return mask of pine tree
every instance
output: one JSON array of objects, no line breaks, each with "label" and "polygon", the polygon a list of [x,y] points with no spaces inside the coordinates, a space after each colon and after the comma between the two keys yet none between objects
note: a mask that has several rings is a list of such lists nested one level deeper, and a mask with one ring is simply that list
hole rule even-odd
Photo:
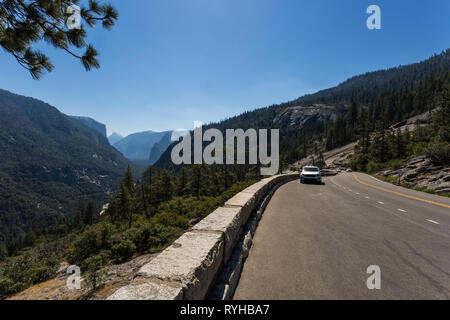
[{"label": "pine tree", "polygon": [[130,194],[134,194],[135,192],[135,180],[132,173],[131,167],[129,164],[128,166],[123,179],[124,186],[125,186]]},{"label": "pine tree", "polygon": [[176,193],[178,196],[182,196],[185,194],[187,186],[188,181],[188,177],[186,168],[183,167],[179,175],[176,189]]},{"label": "pine tree", "polygon": [[349,128],[349,140],[352,141],[354,140],[355,131],[355,127],[357,120],[358,114],[358,110],[356,102],[353,101],[351,105],[350,109],[347,116],[347,120]]},{"label": "pine tree", "polygon": [[225,191],[228,190],[229,186],[229,176],[228,165],[226,164],[222,167],[224,167],[223,174],[224,185],[224,189]]},{"label": "pine tree", "polygon": [[[28,70],[34,79],[39,79],[45,71],[51,72],[54,67],[47,56],[38,50],[34,49],[34,45],[43,40],[50,43],[56,48],[65,51],[82,62],[84,69],[99,68],[99,63],[97,59],[98,53],[92,45],[86,43],[87,34],[84,25],[72,25],[74,19],[72,15],[73,9],[80,2],[73,0],[62,1],[50,0],[32,0],[28,1],[18,0],[0,0],[0,46],[14,57],[21,66]],[[89,0],[89,7],[83,7],[79,12],[80,17],[91,27],[95,26],[96,22],[100,21],[105,29],[112,29],[119,15],[111,5],[100,4],[94,0]],[[75,49],[84,51],[84,53],[76,53]]]},{"label": "pine tree", "polygon": [[90,201],[87,206],[86,209],[84,217],[84,224],[87,225],[91,225],[96,222],[96,210],[95,205],[93,201]]},{"label": "pine tree", "polygon": [[163,194],[162,200],[165,201],[169,201],[172,199],[173,195],[173,189],[172,178],[173,178],[167,170],[163,170],[160,176],[160,181],[162,189],[162,196]]},{"label": "pine tree", "polygon": [[131,208],[132,200],[132,196],[129,191],[126,185],[124,180],[123,179],[120,183],[119,190],[119,196],[118,194],[119,199],[122,216],[123,219],[128,220],[129,224],[129,228],[131,228],[132,220],[132,213]]},{"label": "pine tree", "polygon": [[107,208],[106,212],[107,214],[110,218],[111,223],[113,223],[117,222],[120,218],[120,207],[118,197],[117,195],[111,195],[109,198],[108,208]]},{"label": "pine tree", "polygon": [[202,181],[202,174],[203,166],[201,165],[194,165],[192,169],[192,176],[191,185],[192,191],[194,196],[198,199],[200,198],[200,193]]},{"label": "pine tree", "polygon": [[150,184],[151,186],[153,177],[155,171],[153,167],[154,166],[148,166],[147,168],[142,175],[142,183],[145,184]]},{"label": "pine tree", "polygon": [[82,198],[79,202],[77,210],[75,216],[74,221],[75,227],[79,228],[83,226],[85,217],[86,209],[85,203],[83,199]]},{"label": "pine tree", "polygon": [[152,215],[153,207],[152,209],[153,204],[152,199],[152,187],[154,171],[155,171],[152,166],[148,166],[146,170],[144,172],[142,176],[142,183],[141,188],[142,202],[143,204],[146,217],[148,218]]},{"label": "pine tree", "polygon": [[315,165],[319,167],[321,169],[323,169],[326,165],[326,164],[323,153],[321,150],[319,153],[319,156],[317,160]]},{"label": "pine tree", "polygon": [[435,140],[442,142],[450,142],[450,84],[447,84],[442,90],[442,91],[436,98],[436,104],[438,108],[432,118],[432,128],[436,135]]},{"label": "pine tree", "polygon": [[395,136],[396,148],[396,155],[395,153],[396,158],[401,159],[402,159],[405,154],[405,143],[403,137],[403,135],[400,128],[398,128]]}]

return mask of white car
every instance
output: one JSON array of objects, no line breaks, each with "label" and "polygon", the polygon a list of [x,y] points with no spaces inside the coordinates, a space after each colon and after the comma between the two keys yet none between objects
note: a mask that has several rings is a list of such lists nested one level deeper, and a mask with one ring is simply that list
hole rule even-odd
[{"label": "white car", "polygon": [[300,176],[300,182],[302,183],[309,182],[322,183],[320,170],[318,167],[312,166],[304,166]]}]

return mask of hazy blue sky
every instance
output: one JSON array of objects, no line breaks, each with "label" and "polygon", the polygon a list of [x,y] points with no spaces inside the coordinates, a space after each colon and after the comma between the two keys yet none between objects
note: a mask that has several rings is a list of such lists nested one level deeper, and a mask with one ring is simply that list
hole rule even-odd
[{"label": "hazy blue sky", "polygon": [[[244,111],[290,100],[305,94],[336,85],[351,76],[370,71],[419,61],[450,47],[450,0],[421,1],[417,0],[370,0],[307,0],[112,0],[120,15],[118,24],[111,32],[98,27],[90,33],[90,40],[100,52],[101,69],[85,73],[80,63],[66,54],[44,46],[56,66],[55,70],[39,81],[33,80],[7,53],[0,52],[0,88],[46,101],[66,114],[89,116],[107,124],[109,134],[114,131],[124,134],[146,130],[162,130],[178,128],[191,128],[193,120],[214,121],[238,114]],[[382,30],[371,31],[366,28],[366,8],[372,4],[380,5],[382,12]]]}]

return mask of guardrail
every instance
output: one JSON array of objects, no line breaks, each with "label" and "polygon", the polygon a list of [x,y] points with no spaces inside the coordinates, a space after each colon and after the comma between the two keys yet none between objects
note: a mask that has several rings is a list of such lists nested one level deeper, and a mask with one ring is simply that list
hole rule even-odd
[{"label": "guardrail", "polygon": [[[115,293],[108,297],[108,300],[196,300],[205,299],[209,293],[212,298],[221,299],[230,298],[234,290],[233,285],[237,283],[236,273],[233,277],[226,279],[225,275],[239,271],[248,252],[240,250],[244,246],[249,249],[248,233],[250,229],[252,235],[259,219],[272,194],[277,187],[299,177],[298,172],[270,177],[262,180],[242,191],[226,202],[224,206],[217,209],[193,227],[191,231],[185,233],[170,246],[141,268],[130,284],[118,289]],[[236,258],[240,264],[236,269]],[[256,211],[256,216],[251,216]]]}]

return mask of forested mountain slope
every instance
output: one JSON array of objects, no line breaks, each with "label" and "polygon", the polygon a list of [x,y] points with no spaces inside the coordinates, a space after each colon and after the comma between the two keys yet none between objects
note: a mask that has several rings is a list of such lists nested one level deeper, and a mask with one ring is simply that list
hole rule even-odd
[{"label": "forested mountain slope", "polygon": [[320,91],[314,94],[303,96],[291,103],[298,104],[319,103],[330,104],[339,104],[355,102],[365,105],[373,104],[377,100],[381,94],[388,92],[398,92],[406,89],[410,90],[413,89],[428,77],[438,75],[445,71],[450,69],[450,49],[449,49],[424,61],[408,65],[367,73],[353,77],[335,87]]},{"label": "forested mountain slope", "polygon": [[[350,112],[355,123],[358,110],[364,107],[376,117],[381,112],[389,112],[389,116],[392,121],[400,121],[421,113],[434,106],[429,104],[433,98],[434,86],[439,86],[444,80],[445,74],[450,68],[450,49],[447,50],[424,61],[408,65],[368,73],[354,77],[333,88],[320,91],[314,94],[304,96],[292,101],[246,112],[240,115],[206,126],[217,128],[221,130],[241,128],[269,129],[276,128],[280,129],[280,145],[281,159],[285,164],[294,162],[316,148],[316,142],[321,143],[327,132],[334,134],[329,129],[333,126],[345,126],[344,116]],[[350,134],[350,130],[344,134],[337,129],[335,141],[329,142],[329,148],[336,147],[352,141],[356,138]],[[171,148],[170,146],[155,165],[161,168],[173,167],[170,158]]]},{"label": "forested mountain slope", "polygon": [[0,237],[3,243],[22,236],[31,230],[42,230],[55,225],[62,217],[74,215],[79,198],[93,199],[99,203],[107,200],[107,195],[116,190],[117,182],[129,162],[120,153],[110,146],[105,136],[60,112],[55,108],[39,100],[13,94],[0,89]]}]

